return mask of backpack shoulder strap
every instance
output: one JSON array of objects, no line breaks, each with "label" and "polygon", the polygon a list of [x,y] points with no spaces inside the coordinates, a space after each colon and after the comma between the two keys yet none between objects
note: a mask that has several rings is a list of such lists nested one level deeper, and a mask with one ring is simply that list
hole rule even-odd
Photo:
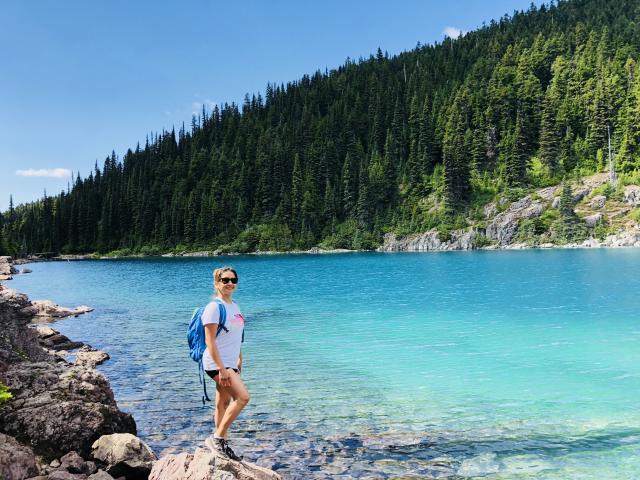
[{"label": "backpack shoulder strap", "polygon": [[223,303],[224,302],[217,298],[213,300],[218,304],[219,310],[219,319],[218,328],[216,333],[216,337],[223,331],[228,332],[229,331],[226,325],[226,308]]}]

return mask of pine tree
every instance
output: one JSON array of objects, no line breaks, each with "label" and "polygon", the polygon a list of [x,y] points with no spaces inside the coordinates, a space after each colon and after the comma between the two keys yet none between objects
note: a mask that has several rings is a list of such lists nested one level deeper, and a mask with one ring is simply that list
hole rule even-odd
[{"label": "pine tree", "polygon": [[524,122],[523,116],[518,112],[516,119],[515,129],[511,146],[511,151],[507,161],[505,172],[507,184],[511,187],[516,187],[526,185],[526,176],[528,159],[527,148],[526,128]]},{"label": "pine tree", "polygon": [[548,166],[552,173],[556,172],[559,167],[559,159],[560,145],[562,138],[561,134],[558,130],[556,122],[557,113],[553,107],[553,101],[547,96],[544,102],[541,119],[540,138],[540,156],[543,163]]},{"label": "pine tree", "polygon": [[443,152],[445,196],[447,207],[452,211],[465,206],[469,199],[471,191],[469,167],[467,160],[469,153],[465,148],[465,135],[467,128],[467,103],[466,92],[462,92],[455,100],[450,111],[446,129]]}]

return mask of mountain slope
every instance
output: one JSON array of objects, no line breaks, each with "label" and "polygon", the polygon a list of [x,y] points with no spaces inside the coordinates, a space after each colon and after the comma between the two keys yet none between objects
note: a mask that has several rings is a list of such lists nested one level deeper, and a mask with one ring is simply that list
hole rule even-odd
[{"label": "mountain slope", "polygon": [[[247,96],[243,105],[224,105],[193,119],[191,128],[157,134],[119,159],[114,153],[86,179],[78,178],[70,191],[10,210],[2,216],[0,248],[14,253],[112,251],[118,249],[150,253],[172,249],[284,250],[314,246],[369,248],[381,243],[384,232],[411,233],[437,228],[446,237],[451,230],[483,225],[483,206],[503,196],[514,200],[537,188],[558,184],[565,177],[592,175],[606,167],[607,126],[611,132],[621,184],[637,183],[640,101],[637,60],[640,32],[635,26],[640,16],[640,0],[571,0],[507,16],[461,38],[414,49],[391,58],[381,52],[325,73],[318,72],[286,85],[268,85],[264,96]],[[589,234],[580,228],[569,240]]]}]

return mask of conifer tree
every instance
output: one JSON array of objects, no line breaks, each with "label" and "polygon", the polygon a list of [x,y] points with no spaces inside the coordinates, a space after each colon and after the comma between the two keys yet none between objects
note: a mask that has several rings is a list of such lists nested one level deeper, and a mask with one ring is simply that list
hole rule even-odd
[{"label": "conifer tree", "polygon": [[467,160],[470,153],[466,151],[465,140],[465,135],[467,128],[467,103],[466,92],[462,92],[454,101],[450,111],[445,134],[443,153],[445,192],[445,199],[447,206],[450,210],[455,210],[465,205],[470,197],[470,175]]},{"label": "conifer tree", "polygon": [[516,118],[515,130],[513,136],[510,155],[508,157],[505,172],[507,184],[511,187],[523,186],[526,182],[526,176],[528,156],[527,147],[527,138],[525,122],[523,116],[518,112]]}]

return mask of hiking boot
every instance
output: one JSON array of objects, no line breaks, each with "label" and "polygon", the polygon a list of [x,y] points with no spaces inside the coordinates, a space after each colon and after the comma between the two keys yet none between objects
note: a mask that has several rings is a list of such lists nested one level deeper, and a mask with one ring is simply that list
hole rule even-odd
[{"label": "hiking boot", "polygon": [[208,437],[205,441],[205,445],[214,453],[218,453],[224,456],[227,456],[225,450],[226,443],[224,439],[220,438]]},{"label": "hiking boot", "polygon": [[234,451],[229,447],[227,442],[225,439],[221,438],[208,437],[205,441],[205,445],[214,453],[218,453],[225,457],[235,461],[241,461],[244,457],[236,455]]},{"label": "hiking boot", "polygon": [[235,454],[235,453],[228,444],[226,440],[224,440],[225,446],[225,452],[228,458],[235,461],[242,461],[243,457],[244,456],[239,456]]}]

